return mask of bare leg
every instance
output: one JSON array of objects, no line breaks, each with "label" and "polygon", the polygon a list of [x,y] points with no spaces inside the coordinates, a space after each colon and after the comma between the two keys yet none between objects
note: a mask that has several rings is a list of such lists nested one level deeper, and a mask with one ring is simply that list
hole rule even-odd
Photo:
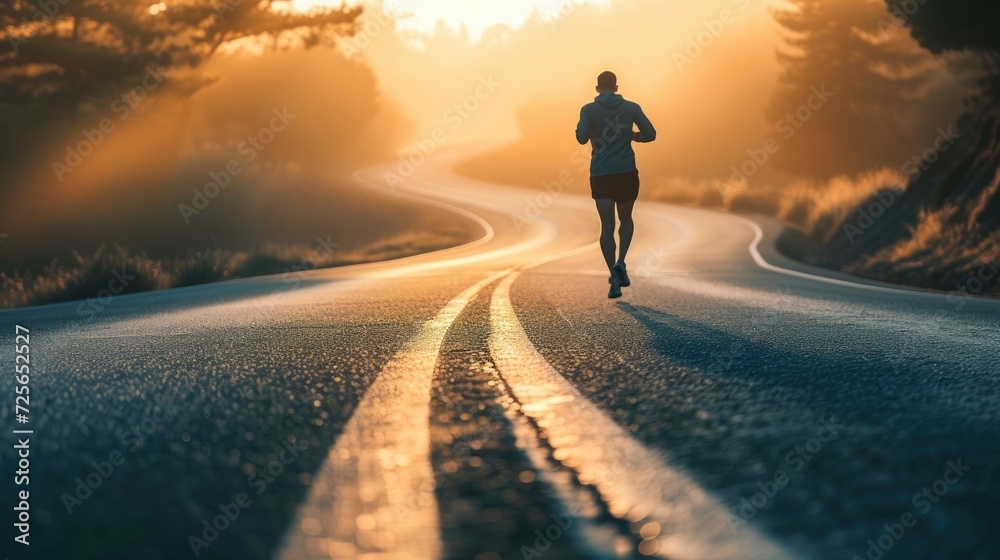
[{"label": "bare leg", "polygon": [[620,246],[620,251],[617,263],[625,263],[626,256],[632,242],[634,231],[634,223],[632,215],[635,200],[623,203],[619,202],[617,205],[617,209],[620,222],[619,232]]},{"label": "bare leg", "polygon": [[615,201],[612,199],[597,199],[596,203],[601,222],[600,246],[610,273],[613,274],[612,268],[615,263],[615,258],[616,246],[614,237],[615,223]]}]

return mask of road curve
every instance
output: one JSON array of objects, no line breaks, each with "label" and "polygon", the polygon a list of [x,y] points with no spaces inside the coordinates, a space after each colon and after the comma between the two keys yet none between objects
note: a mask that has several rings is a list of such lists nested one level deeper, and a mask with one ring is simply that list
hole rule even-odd
[{"label": "road curve", "polygon": [[[621,300],[608,301],[592,201],[576,194],[532,191],[460,178],[448,172],[463,152],[434,157],[401,185],[387,179],[391,165],[363,169],[354,176],[359,188],[438,207],[481,226],[482,236],[463,246],[394,261],[118,297],[87,322],[72,303],[0,312],[0,324],[14,342],[14,324],[31,328],[32,545],[11,549],[12,558],[267,558],[296,559],[749,558],[996,558],[1000,491],[1000,342],[997,337],[999,302],[899,288],[816,269],[786,259],[773,250],[777,224],[707,211],[641,202],[629,265],[633,283]],[[2,411],[13,418],[13,380],[4,376]],[[0,454],[5,468],[17,462],[10,444]],[[10,483],[2,487],[4,504],[17,503]],[[13,343],[0,350],[4,363],[14,363]]]}]

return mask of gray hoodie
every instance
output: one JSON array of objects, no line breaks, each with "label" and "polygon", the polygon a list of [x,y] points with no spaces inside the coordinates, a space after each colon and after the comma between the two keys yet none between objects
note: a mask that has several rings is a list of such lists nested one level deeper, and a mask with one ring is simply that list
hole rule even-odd
[{"label": "gray hoodie", "polygon": [[[578,143],[584,144],[590,141],[592,146],[591,177],[631,172],[637,169],[632,142],[653,142],[657,136],[655,129],[638,104],[625,100],[620,94],[605,92],[596,97],[595,101],[584,106],[581,111],[580,120],[576,132]],[[633,138],[633,124],[639,128],[638,138]]]}]

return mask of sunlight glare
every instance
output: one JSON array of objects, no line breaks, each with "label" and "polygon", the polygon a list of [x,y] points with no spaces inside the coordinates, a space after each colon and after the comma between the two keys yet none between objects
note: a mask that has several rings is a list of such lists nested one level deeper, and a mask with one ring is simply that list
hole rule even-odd
[{"label": "sunlight glare", "polygon": [[463,27],[473,39],[479,38],[484,31],[494,25],[504,24],[517,29],[536,10],[543,19],[556,20],[570,16],[581,4],[608,5],[610,0],[509,0],[489,2],[446,2],[434,0],[387,0],[381,4],[367,0],[288,0],[288,5],[292,10],[305,11],[318,7],[335,7],[345,4],[349,6],[381,6],[381,10],[393,13],[404,13],[408,15],[401,23],[401,27],[432,34],[439,22],[444,22],[448,27],[457,30]]},{"label": "sunlight glare", "polygon": [[358,0],[289,0],[289,3],[292,9],[301,12],[306,12],[316,8],[320,8],[339,7],[343,5],[352,6],[359,4]]}]

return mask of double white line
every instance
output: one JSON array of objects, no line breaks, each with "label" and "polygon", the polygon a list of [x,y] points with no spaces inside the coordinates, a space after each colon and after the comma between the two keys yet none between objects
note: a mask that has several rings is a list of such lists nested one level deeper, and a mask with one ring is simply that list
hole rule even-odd
[{"label": "double white line", "polygon": [[545,433],[560,462],[575,470],[581,483],[595,487],[613,515],[631,522],[643,539],[640,550],[647,556],[656,556],[678,560],[727,559],[782,559],[795,557],[774,542],[748,528],[736,530],[731,524],[728,510],[688,477],[671,466],[663,455],[646,447],[584,396],[546,361],[528,339],[511,306],[509,291],[519,272],[506,277],[494,292],[491,304],[491,353],[498,369],[521,406],[521,411],[532,419]]},{"label": "double white line", "polygon": [[[316,477],[312,488],[285,538],[280,557],[292,560],[309,558],[340,559],[362,558],[373,553],[380,559],[431,559],[440,557],[441,549],[433,470],[431,466],[429,425],[431,385],[438,354],[447,331],[472,299],[484,288],[518,270],[540,265],[543,260],[499,272],[482,279],[450,301],[384,368],[365,394]],[[593,249],[594,243],[557,256],[561,258]]]},{"label": "double white line", "polygon": [[[658,452],[645,447],[584,396],[537,352],[514,313],[509,289],[523,271],[596,249],[596,242],[544,258],[528,261],[481,279],[449,302],[384,368],[364,396],[313,482],[311,491],[286,534],[278,557],[289,560],[326,559],[433,560],[443,555],[433,472],[430,459],[430,394],[437,357],[448,329],[472,300],[486,287],[500,280],[491,298],[489,347],[494,361],[525,414],[544,430],[556,458],[575,471],[580,481],[595,487],[614,515],[629,520],[641,533],[647,555],[676,559],[782,559],[794,556],[751,528],[731,529],[728,510],[675,468]],[[556,225],[540,220],[536,237],[510,247],[387,271],[379,276],[398,276],[415,272],[411,268],[451,268],[522,254],[552,241],[558,233]],[[473,217],[487,232],[476,244],[484,244],[494,237],[493,229],[483,218]],[[467,210],[434,200],[434,205],[470,215]],[[427,201],[425,196],[392,192],[397,195]],[[356,175],[358,180],[376,189],[377,185]]]},{"label": "double white line", "polygon": [[383,559],[438,559],[442,552],[433,470],[431,466],[429,425],[431,385],[438,353],[448,329],[479,291],[499,280],[491,299],[489,345],[494,361],[526,415],[542,428],[561,462],[575,470],[580,481],[594,486],[616,516],[630,520],[641,532],[652,555],[677,559],[777,559],[793,557],[778,545],[748,528],[732,530],[728,511],[689,478],[673,468],[661,454],[642,445],[556,371],[534,348],[516,317],[510,299],[510,287],[522,272],[552,261],[595,250],[594,243],[543,259],[532,261],[486,277],[451,300],[385,368],[366,393],[314,481],[312,489],[285,538],[280,558],[291,560],[311,558],[337,559],[376,558]]}]

